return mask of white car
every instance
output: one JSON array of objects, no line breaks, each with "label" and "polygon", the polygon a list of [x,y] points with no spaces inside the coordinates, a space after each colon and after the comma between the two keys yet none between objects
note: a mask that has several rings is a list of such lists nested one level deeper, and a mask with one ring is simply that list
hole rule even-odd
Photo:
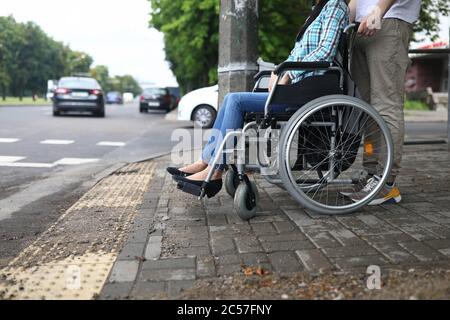
[{"label": "white car", "polygon": [[211,128],[213,125],[216,118],[218,107],[218,85],[199,89],[191,92],[182,97],[178,106],[178,120],[183,121],[193,121],[195,126],[203,128]]}]

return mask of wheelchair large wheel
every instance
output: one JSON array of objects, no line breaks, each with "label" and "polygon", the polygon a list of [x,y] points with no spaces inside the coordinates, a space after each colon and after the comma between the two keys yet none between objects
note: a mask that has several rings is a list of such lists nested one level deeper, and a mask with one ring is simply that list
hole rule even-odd
[{"label": "wheelchair large wheel", "polygon": [[[351,213],[370,203],[385,185],[392,167],[393,157],[393,144],[389,129],[382,118],[374,108],[361,100],[352,97],[341,95],[333,95],[320,98],[310,102],[294,114],[284,128],[281,135],[279,155],[280,177],[286,189],[301,205],[317,213],[332,215]],[[292,166],[292,156],[299,157],[297,163],[303,164],[300,168]],[[364,188],[371,177],[371,188]]]}]

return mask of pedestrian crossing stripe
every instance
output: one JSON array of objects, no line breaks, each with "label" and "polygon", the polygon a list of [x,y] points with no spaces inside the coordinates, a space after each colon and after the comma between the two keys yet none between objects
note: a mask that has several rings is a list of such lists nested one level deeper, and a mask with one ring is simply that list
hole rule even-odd
[{"label": "pedestrian crossing stripe", "polygon": [[77,158],[64,158],[53,163],[56,165],[79,165],[83,164],[94,163],[99,161],[99,159],[78,158]]},{"label": "pedestrian crossing stripe", "polygon": [[0,167],[4,167],[27,168],[52,168],[59,165],[80,165],[98,162],[101,159],[89,158],[64,158],[52,163],[43,163],[19,162],[27,158],[26,157],[4,156],[0,156]]},{"label": "pedestrian crossing stripe", "polygon": [[12,138],[0,138],[0,143],[14,143],[20,141],[20,139]]},{"label": "pedestrian crossing stripe", "polygon": [[40,142],[40,144],[57,145],[67,145],[72,144],[76,141],[72,140],[54,140],[50,139],[48,140],[44,140]]},{"label": "pedestrian crossing stripe", "polygon": [[97,146],[101,146],[118,147],[122,147],[126,145],[126,143],[124,142],[117,142],[107,141],[103,141],[98,143],[97,142]]},{"label": "pedestrian crossing stripe", "polygon": [[12,163],[26,159],[25,157],[6,156],[5,156],[0,156],[0,164],[8,163]]}]

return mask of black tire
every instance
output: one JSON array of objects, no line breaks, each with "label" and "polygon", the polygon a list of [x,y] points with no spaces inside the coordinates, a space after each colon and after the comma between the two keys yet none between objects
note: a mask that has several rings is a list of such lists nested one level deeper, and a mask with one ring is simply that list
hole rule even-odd
[{"label": "black tire", "polygon": [[95,116],[97,117],[104,118],[105,116],[105,111],[106,110],[102,109],[101,110],[94,113]]},{"label": "black tire", "polygon": [[59,117],[61,113],[60,112],[58,109],[53,109],[53,116],[57,117],[58,115]]},{"label": "black tire", "polygon": [[234,170],[232,169],[231,169],[227,171],[225,177],[225,188],[227,193],[232,197],[234,197],[237,189],[239,187],[240,181],[238,176]]},{"label": "black tire", "polygon": [[256,216],[257,208],[257,204],[259,200],[259,195],[257,187],[255,183],[251,181],[251,188],[255,195],[255,200],[256,200],[254,204],[250,204],[248,199],[249,189],[246,183],[241,183],[238,187],[235,194],[234,201],[234,207],[238,215],[242,220],[247,221],[251,219]]},{"label": "black tire", "polygon": [[216,110],[212,107],[208,105],[201,105],[197,107],[196,107],[192,114],[192,121],[194,121],[194,125],[197,127],[201,128],[206,129],[212,128],[216,119],[217,114]]}]

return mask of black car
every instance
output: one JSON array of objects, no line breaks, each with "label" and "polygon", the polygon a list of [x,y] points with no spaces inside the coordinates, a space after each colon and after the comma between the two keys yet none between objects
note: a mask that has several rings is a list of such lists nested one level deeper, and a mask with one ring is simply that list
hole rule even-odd
[{"label": "black car", "polygon": [[105,101],[101,86],[99,84],[95,79],[86,77],[65,77],[58,80],[58,85],[54,92],[53,101],[53,116],[59,116],[61,112],[74,111],[85,111],[92,112],[94,116],[105,117]]},{"label": "black car", "polygon": [[168,112],[176,107],[176,99],[170,92],[168,88],[146,88],[140,98],[140,112],[148,112],[149,109],[158,110],[163,110]]},{"label": "black car", "polygon": [[120,92],[112,91],[114,92],[108,92],[106,95],[106,103],[109,104],[123,104],[123,100],[122,95]]}]

